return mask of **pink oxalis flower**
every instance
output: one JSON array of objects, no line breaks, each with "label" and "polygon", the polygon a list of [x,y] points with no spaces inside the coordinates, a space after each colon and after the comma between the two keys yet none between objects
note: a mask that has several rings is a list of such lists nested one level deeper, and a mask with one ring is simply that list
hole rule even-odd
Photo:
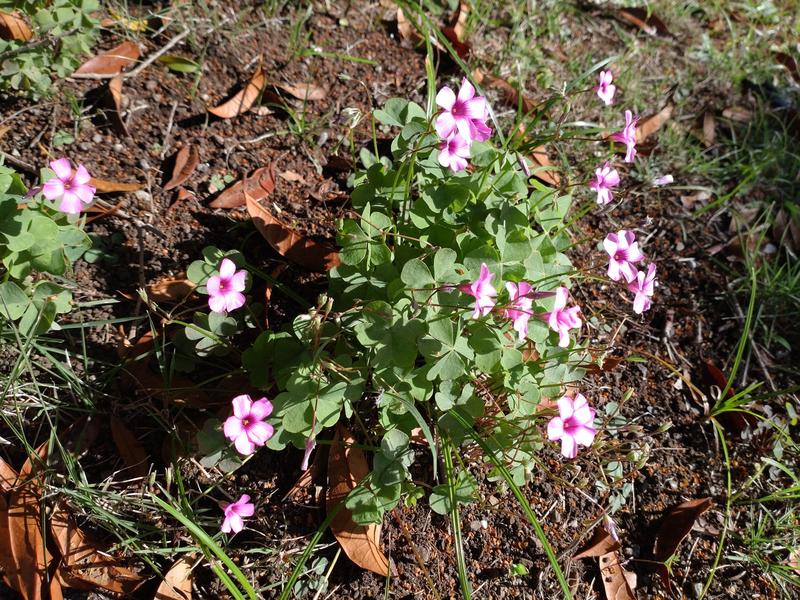
[{"label": "pink oxalis flower", "polygon": [[612,201],[612,188],[620,184],[620,177],[616,169],[611,166],[607,161],[604,164],[596,169],[594,178],[590,180],[589,186],[592,190],[597,192],[597,203],[601,205],[607,204]]},{"label": "pink oxalis flower", "polygon": [[273,407],[271,403],[267,398],[262,398],[254,402],[248,394],[236,396],[232,401],[233,415],[227,418],[223,426],[224,436],[234,443],[236,450],[245,456],[253,453],[257,447],[263,446],[273,435],[274,429],[272,425],[263,420],[271,414]]},{"label": "pink oxalis flower", "polygon": [[83,165],[79,163],[74,175],[69,159],[61,158],[50,163],[50,167],[54,172],[56,176],[44,182],[42,189],[43,195],[50,201],[61,199],[57,209],[69,214],[79,214],[83,206],[91,203],[97,189],[89,183],[91,177]]},{"label": "pink oxalis flower", "polygon": [[569,344],[569,329],[580,328],[582,322],[579,317],[580,307],[576,306],[566,308],[567,302],[569,298],[569,291],[564,287],[560,287],[556,289],[554,309],[551,312],[542,314],[542,318],[546,319],[551,329],[559,333],[559,347],[567,347]]},{"label": "pink oxalis flower", "polygon": [[611,105],[616,91],[616,86],[612,83],[613,79],[613,75],[611,71],[604,71],[599,72],[599,85],[594,88],[598,96],[605,104],[607,106]]},{"label": "pink oxalis flower", "polygon": [[447,140],[455,131],[469,142],[476,141],[486,141],[491,135],[491,129],[484,123],[488,117],[488,110],[484,96],[475,96],[475,87],[464,77],[457,95],[447,86],[443,87],[436,96],[436,104],[442,109],[434,124],[439,136]]},{"label": "pink oxalis flower", "polygon": [[232,503],[221,503],[220,505],[224,512],[224,519],[221,528],[222,533],[238,533],[244,528],[244,518],[253,516],[255,509],[254,504],[250,503],[250,496],[244,493],[239,499]]},{"label": "pink oxalis flower", "polygon": [[653,180],[653,185],[657,187],[668,185],[674,183],[674,177],[670,174],[658,177]]},{"label": "pink oxalis flower", "polygon": [[222,258],[219,269],[219,275],[210,276],[206,284],[209,297],[208,303],[211,311],[218,313],[229,312],[239,308],[245,304],[245,297],[242,293],[246,284],[246,270],[236,271],[236,266],[229,258]]},{"label": "pink oxalis flower", "polygon": [[474,282],[459,286],[459,290],[474,297],[475,303],[473,317],[475,319],[489,314],[494,306],[497,293],[495,288],[491,282],[493,275],[486,264],[482,262],[479,276]]},{"label": "pink oxalis flower", "polygon": [[614,133],[610,136],[612,140],[622,143],[626,145],[626,155],[624,160],[629,163],[633,162],[636,155],[636,140],[635,136],[636,132],[636,126],[638,118],[634,117],[630,110],[625,110],[625,127],[621,131]]},{"label": "pink oxalis flower", "polygon": [[614,281],[619,281],[622,276],[628,284],[637,278],[637,268],[634,264],[644,260],[644,256],[640,251],[633,232],[621,229],[618,233],[609,233],[603,241],[604,248],[609,255],[608,276]]},{"label": "pink oxalis flower", "polygon": [[518,332],[520,341],[524,340],[528,334],[528,322],[532,314],[532,306],[533,300],[531,294],[533,287],[528,283],[523,281],[518,284],[511,282],[506,282],[505,286],[509,294],[510,301],[509,308],[504,311],[504,316],[513,320],[513,329]]},{"label": "pink oxalis flower", "polygon": [[651,306],[651,299],[654,293],[656,264],[652,263],[648,266],[646,273],[642,271],[637,272],[635,280],[628,284],[628,289],[635,294],[633,307],[635,313],[640,314],[648,310]]},{"label": "pink oxalis flower", "polygon": [[470,156],[470,141],[462,136],[458,133],[453,133],[441,143],[439,147],[439,154],[438,161],[444,167],[450,168],[452,171],[457,172],[466,168],[468,164],[467,160]]},{"label": "pink oxalis flower", "polygon": [[590,407],[585,397],[578,392],[574,398],[566,395],[558,400],[559,416],[553,418],[548,424],[547,430],[549,441],[561,441],[561,452],[564,457],[571,459],[577,456],[579,446],[590,447],[597,432],[593,425],[596,412],[594,408]]}]

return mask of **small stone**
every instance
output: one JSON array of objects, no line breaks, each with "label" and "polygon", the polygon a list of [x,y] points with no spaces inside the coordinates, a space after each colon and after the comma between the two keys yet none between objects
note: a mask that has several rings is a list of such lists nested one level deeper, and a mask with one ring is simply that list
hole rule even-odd
[{"label": "small stone", "polygon": [[143,202],[150,202],[152,199],[152,195],[145,190],[140,189],[135,191],[134,195],[138,201]]},{"label": "small stone", "polygon": [[124,148],[123,144],[119,143],[115,143],[112,147],[113,150],[118,153],[123,151],[125,149]]},{"label": "small stone", "polygon": [[92,136],[92,142],[95,144],[101,144],[103,141],[103,137],[98,133],[97,133]]},{"label": "small stone", "polygon": [[196,170],[199,172],[203,173],[208,171],[210,167],[211,166],[207,163],[201,163],[197,165]]},{"label": "small stone", "polygon": [[474,520],[470,522],[469,526],[472,531],[476,531],[480,529],[481,529],[481,522],[477,520]]},{"label": "small stone", "polygon": [[224,147],[225,143],[224,138],[218,134],[214,134],[211,136],[211,140],[218,145],[222,147]]},{"label": "small stone", "polygon": [[697,582],[692,585],[692,592],[694,597],[696,598],[700,598],[702,593],[703,588],[703,584],[701,582]]},{"label": "small stone", "polygon": [[139,164],[140,168],[146,171],[150,170],[151,167],[149,163],[146,159],[142,158],[141,160],[140,158]]},{"label": "small stone", "polygon": [[145,85],[145,86],[148,91],[154,91],[158,86],[158,82],[152,79],[149,79]]},{"label": "small stone", "polygon": [[85,141],[78,144],[78,147],[81,151],[86,152],[90,151],[92,149],[92,145],[89,141]]}]

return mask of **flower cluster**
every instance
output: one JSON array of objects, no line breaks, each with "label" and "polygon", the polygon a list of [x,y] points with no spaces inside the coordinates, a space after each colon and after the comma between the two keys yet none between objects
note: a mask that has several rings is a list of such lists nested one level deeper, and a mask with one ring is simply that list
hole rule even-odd
[{"label": "flower cluster", "polygon": [[475,87],[464,77],[457,95],[447,86],[443,87],[436,96],[436,103],[441,109],[434,124],[437,133],[443,140],[439,147],[439,163],[455,172],[465,169],[473,141],[485,141],[491,136],[492,130],[486,123],[489,115],[485,97],[476,95]]},{"label": "flower cluster", "polygon": [[[512,320],[514,330],[518,333],[520,341],[528,337],[528,321],[532,315],[547,322],[551,329],[559,333],[559,347],[569,346],[569,330],[579,328],[582,322],[579,316],[580,310],[578,306],[567,307],[570,292],[564,287],[560,287],[554,292],[536,292],[530,283],[522,281],[518,283],[506,282],[505,286],[509,294],[509,304],[502,312],[502,316]],[[476,319],[488,315],[496,305],[497,290],[491,282],[494,276],[486,264],[482,262],[478,278],[473,282],[459,286],[459,290],[476,298],[472,317]],[[533,313],[533,300],[555,295],[555,301],[552,312]]]}]

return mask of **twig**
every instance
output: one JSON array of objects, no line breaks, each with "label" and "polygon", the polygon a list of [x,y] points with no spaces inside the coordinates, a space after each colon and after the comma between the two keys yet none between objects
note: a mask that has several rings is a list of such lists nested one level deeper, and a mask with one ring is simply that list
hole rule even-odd
[{"label": "twig", "polygon": [[36,168],[32,165],[23,160],[17,158],[7,153],[0,150],[0,157],[6,162],[30,174],[34,175],[38,174]]},{"label": "twig", "polygon": [[174,122],[174,118],[179,102],[175,101],[172,106],[165,135],[162,144],[162,149],[160,155],[160,159],[163,160],[167,152],[169,145],[169,141]]}]

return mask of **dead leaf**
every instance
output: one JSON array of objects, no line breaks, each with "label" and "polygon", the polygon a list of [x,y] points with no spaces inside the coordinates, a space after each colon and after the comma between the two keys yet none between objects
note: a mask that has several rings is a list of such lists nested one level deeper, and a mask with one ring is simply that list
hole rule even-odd
[{"label": "dead leaf", "polygon": [[779,51],[773,51],[773,54],[777,61],[787,69],[796,83],[800,83],[800,70],[796,59],[792,55]]},{"label": "dead leaf", "polygon": [[156,302],[163,303],[171,303],[176,304],[184,301],[195,289],[196,285],[185,277],[165,277],[147,286],[146,290],[148,297]]},{"label": "dead leaf", "polygon": [[107,553],[81,530],[77,526],[69,514],[68,507],[62,502],[57,502],[50,519],[50,527],[54,541],[62,557],[60,572],[61,579],[68,585],[80,589],[91,589],[97,586],[112,593],[127,597],[140,587],[145,580],[142,576],[128,568],[120,565],[119,559]]},{"label": "dead leaf", "polygon": [[714,114],[712,111],[706,111],[703,116],[703,143],[707,148],[714,145],[716,137],[716,122]]},{"label": "dead leaf", "polygon": [[580,552],[573,556],[573,560],[577,560],[592,557],[599,557],[606,554],[614,552],[620,548],[621,544],[612,538],[612,536],[602,527],[598,526],[595,530],[592,538],[583,548]]},{"label": "dead leaf", "polygon": [[753,118],[753,112],[741,106],[732,106],[723,110],[722,115],[725,118],[735,122],[746,123],[750,122]]},{"label": "dead leaf", "polygon": [[[716,416],[717,421],[729,432],[738,435],[750,426],[755,424],[756,418],[746,413],[735,410],[722,412]],[[706,371],[706,376],[710,386],[714,386],[717,388],[716,395],[720,395],[727,385],[727,378],[721,370],[710,361],[706,360],[704,364]],[[725,400],[735,396],[735,391],[732,386],[728,391]],[[716,396],[712,393],[712,398]]]},{"label": "dead leaf", "polygon": [[120,182],[109,180],[107,180],[91,177],[89,184],[96,188],[96,193],[110,193],[131,192],[143,189],[144,185],[137,182]]},{"label": "dead leaf", "polygon": [[302,175],[290,170],[287,170],[280,173],[279,176],[283,179],[290,182],[306,183]]},{"label": "dead leaf", "polygon": [[468,2],[462,0],[459,4],[458,10],[455,14],[450,26],[458,41],[463,42],[466,40],[466,28],[470,10],[470,7]]},{"label": "dead leaf", "polygon": [[10,492],[17,482],[19,476],[16,470],[7,463],[0,457],[0,493],[6,493]]},{"label": "dead leaf", "polygon": [[73,73],[73,77],[84,75],[117,75],[137,61],[140,55],[139,45],[131,41],[124,41],[123,43],[90,59],[84,63]]},{"label": "dead leaf", "polygon": [[546,167],[546,169],[539,169],[533,172],[532,175],[546,184],[556,187],[560,186],[560,174],[553,168],[553,164],[550,160],[545,150],[544,146],[539,146],[532,151],[531,158],[537,167]]},{"label": "dead leaf", "polygon": [[194,555],[184,555],[172,565],[157,589],[155,595],[155,600],[190,600],[192,597],[192,567],[194,560]]},{"label": "dead leaf", "polygon": [[253,105],[266,86],[266,74],[263,68],[259,67],[255,73],[250,79],[245,87],[228,100],[222,104],[208,109],[208,111],[216,116],[224,119],[236,117],[240,114],[247,112]]},{"label": "dead leaf", "polygon": [[781,208],[774,217],[772,228],[772,235],[776,243],[783,245],[787,245],[790,249],[796,252],[800,249],[800,216],[783,208]]},{"label": "dead leaf", "polygon": [[665,36],[670,36],[672,35],[662,20],[651,11],[646,8],[633,7],[618,10],[616,14],[619,19],[632,25],[652,36],[660,35]]},{"label": "dead leaf", "polygon": [[0,494],[0,571],[2,574],[2,581],[9,587],[14,587],[15,579],[13,582],[9,574],[15,569],[12,556],[9,536],[8,513],[8,504],[5,494]]},{"label": "dead leaf", "polygon": [[[328,488],[326,500],[326,507],[329,512],[346,498],[348,494],[370,471],[363,451],[355,446],[355,440],[347,428],[338,424],[329,452],[328,469]],[[380,547],[380,526],[375,524],[365,526],[356,524],[352,519],[352,512],[343,506],[331,523],[331,530],[347,556],[357,565],[385,577],[389,572],[389,562]]]},{"label": "dead leaf", "polygon": [[146,478],[149,472],[149,458],[139,441],[121,419],[112,415],[110,424],[113,441],[125,465],[132,476],[138,478]]},{"label": "dead leaf", "polygon": [[603,581],[604,589],[607,600],[637,600],[633,591],[636,586],[636,577],[635,573],[626,571],[620,563],[617,551],[613,551],[602,555],[599,559],[601,577]]},{"label": "dead leaf", "polygon": [[128,136],[128,130],[122,118],[122,109],[121,111],[123,78],[119,75],[109,80],[108,85],[109,112],[110,116],[109,120],[120,135]]},{"label": "dead leaf", "polygon": [[245,191],[244,194],[248,211],[257,229],[267,241],[278,253],[297,264],[314,271],[326,271],[340,264],[338,252],[329,244],[312,240],[300,234],[275,216]]},{"label": "dead leaf", "polygon": [[642,119],[636,124],[635,139],[636,143],[640,144],[657,131],[671,118],[674,108],[674,102],[670,99],[664,107],[658,112]]},{"label": "dead leaf", "polygon": [[397,28],[401,39],[411,42],[414,46],[416,46],[422,43],[423,39],[419,34],[417,29],[405,14],[401,7],[397,7]]},{"label": "dead leaf", "polygon": [[478,84],[484,84],[485,87],[492,87],[501,92],[502,98],[507,105],[513,108],[521,107],[523,114],[527,114],[537,109],[538,104],[523,94],[520,96],[520,92],[506,80],[489,74],[484,74],[480,69],[476,69],[473,73],[473,79]]},{"label": "dead leaf", "polygon": [[301,83],[296,85],[284,84],[273,84],[277,89],[281,90],[298,99],[309,101],[317,101],[325,99],[327,96],[327,91],[323,88],[310,83]]},{"label": "dead leaf", "polygon": [[672,508],[664,519],[656,535],[654,549],[654,560],[662,564],[657,568],[666,589],[670,590],[669,573],[664,563],[675,553],[679,545],[691,530],[696,519],[712,507],[712,501],[710,497],[686,501]]},{"label": "dead leaf", "polygon": [[28,41],[33,37],[33,33],[25,21],[20,18],[17,13],[8,13],[0,10],[0,38],[7,40],[12,40],[24,42]]},{"label": "dead leaf", "polygon": [[272,168],[269,164],[268,166],[259,168],[248,177],[243,178],[224,190],[209,206],[212,208],[235,208],[246,204],[245,196],[245,192],[258,201],[270,195],[274,190],[275,185]]},{"label": "dead leaf", "polygon": [[166,191],[177,187],[186,181],[192,174],[199,163],[200,159],[198,148],[193,144],[187,142],[178,152],[175,157],[175,161],[172,175],[169,181],[162,187]]}]

